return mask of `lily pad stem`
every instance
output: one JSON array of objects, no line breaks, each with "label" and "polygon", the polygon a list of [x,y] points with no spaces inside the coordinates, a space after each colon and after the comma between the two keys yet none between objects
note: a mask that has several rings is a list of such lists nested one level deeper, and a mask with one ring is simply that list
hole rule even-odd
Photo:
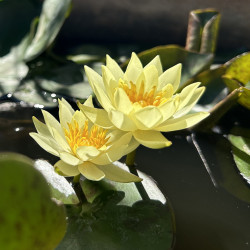
[{"label": "lily pad stem", "polygon": [[[135,166],[135,162],[136,150],[134,150],[127,155],[126,160],[125,162],[129,169],[130,173],[135,174],[133,175],[139,176],[137,170]],[[143,182],[135,182],[135,185],[139,193],[142,198],[142,200],[150,200],[150,199],[142,183]]]}]

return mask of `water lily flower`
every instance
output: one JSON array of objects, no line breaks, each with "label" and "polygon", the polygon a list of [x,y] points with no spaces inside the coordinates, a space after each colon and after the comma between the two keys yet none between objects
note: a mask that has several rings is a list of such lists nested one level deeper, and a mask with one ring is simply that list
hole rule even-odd
[{"label": "water lily flower", "polygon": [[150,148],[160,148],[171,145],[171,142],[164,137],[161,132],[166,132],[184,129],[192,126],[199,122],[210,114],[206,112],[193,113],[189,114],[189,112],[199,99],[203,93],[205,89],[204,87],[199,87],[200,83],[193,83],[183,89],[180,93],[176,93],[181,79],[181,64],[176,65],[163,72],[160,57],[156,56],[150,63],[143,67],[141,62],[134,52],[132,56],[125,72],[125,74],[117,63],[111,57],[107,55],[106,62],[106,66],[102,66],[102,76],[87,66],[84,67],[90,84],[99,102],[104,109],[97,109],[92,105],[91,96],[84,105],[78,103],[78,106],[91,121],[105,128],[110,128],[115,127],[123,131],[128,131],[132,132],[134,138],[141,144]]},{"label": "water lily flower", "polygon": [[38,133],[30,133],[31,137],[44,149],[48,152],[56,156],[60,157],[60,160],[56,163],[54,167],[58,168],[62,173],[68,176],[76,176],[81,174],[90,180],[98,181],[104,178],[119,182],[132,182],[141,181],[140,178],[116,166],[112,163],[133,150],[139,145],[132,137],[132,133],[125,133],[120,130],[112,130],[102,128],[88,120],[80,110],[75,111],[66,100],[59,100],[59,115],[60,123],[48,112],[42,109],[42,112],[44,117],[45,123],[40,122],[37,118],[33,117],[34,124]]}]

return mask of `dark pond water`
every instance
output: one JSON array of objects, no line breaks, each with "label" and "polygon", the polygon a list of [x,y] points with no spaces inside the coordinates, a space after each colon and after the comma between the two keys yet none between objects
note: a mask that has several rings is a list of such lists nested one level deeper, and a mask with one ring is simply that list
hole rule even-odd
[{"label": "dark pond water", "polygon": [[[250,188],[239,174],[234,164],[232,156],[230,152],[230,145],[224,136],[220,134],[192,134],[188,132],[180,132],[174,134],[170,133],[165,135],[174,143],[171,147],[159,150],[153,150],[142,147],[139,147],[136,158],[138,169],[153,177],[164,194],[170,199],[175,213],[176,223],[176,244],[174,249],[179,250],[199,249],[206,250],[239,250],[250,249]],[[29,136],[29,132],[35,131],[31,118],[34,114],[37,118],[41,118],[41,114],[40,109],[36,109],[5,101],[0,102],[0,151],[10,151],[24,154],[34,159],[43,158],[49,160],[52,165],[57,160],[41,149]],[[226,123],[231,123],[229,118]],[[52,110],[55,114],[56,110]]]}]

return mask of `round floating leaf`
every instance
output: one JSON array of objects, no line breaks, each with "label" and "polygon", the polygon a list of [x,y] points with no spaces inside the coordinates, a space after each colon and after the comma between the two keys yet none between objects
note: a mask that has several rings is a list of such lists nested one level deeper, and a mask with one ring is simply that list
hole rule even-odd
[{"label": "round floating leaf", "polygon": [[51,191],[51,197],[56,199],[64,203],[65,204],[75,204],[79,203],[79,201],[76,194],[74,190],[68,181],[62,176],[58,174],[54,171],[54,167],[46,161],[44,160],[36,160],[34,165],[36,169],[40,171],[43,175],[48,183],[49,186]]},{"label": "round floating leaf", "polygon": [[[110,181],[104,180],[97,182],[81,179],[81,185],[88,201],[84,203],[82,211],[71,206],[67,208],[68,220],[68,228],[64,239],[56,249],[69,250],[73,248],[76,250],[85,249],[107,249],[111,250],[124,249],[172,249],[174,240],[174,234],[173,215],[168,202],[151,178],[145,174],[139,172],[139,176],[143,178],[143,183],[117,183]],[[143,188],[148,195],[148,199],[142,199],[141,192]],[[127,169],[125,165],[117,163],[119,167]]]},{"label": "round floating leaf", "polygon": [[1,192],[0,215],[1,226],[0,229],[0,243],[1,249],[18,249],[22,250],[33,249],[54,249],[61,240],[65,233],[66,227],[66,219],[65,210],[63,206],[56,203],[50,198],[50,191],[46,181],[40,173],[33,167],[33,163],[30,159],[19,154],[9,153],[2,153],[0,156],[0,188]]}]

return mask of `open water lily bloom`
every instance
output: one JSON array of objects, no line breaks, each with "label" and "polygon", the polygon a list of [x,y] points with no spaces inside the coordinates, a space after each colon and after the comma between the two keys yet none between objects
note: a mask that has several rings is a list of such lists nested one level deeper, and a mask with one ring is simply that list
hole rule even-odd
[{"label": "open water lily bloom", "polygon": [[56,156],[60,157],[60,159],[55,165],[61,172],[68,176],[75,176],[81,174],[85,176],[88,179],[96,181],[106,178],[118,182],[132,182],[141,181],[140,178],[116,166],[112,163],[133,150],[138,146],[138,142],[134,140],[131,133],[124,133],[123,131],[115,129],[115,130],[104,129],[88,120],[81,111],[74,111],[70,105],[63,98],[59,103],[59,114],[60,124],[49,112],[42,110],[45,122],[45,124],[33,117],[34,124],[38,133],[30,133],[31,137],[44,149],[48,152]]},{"label": "open water lily bloom", "polygon": [[85,66],[85,70],[90,84],[98,100],[104,109],[97,109],[91,104],[91,96],[84,105],[78,103],[79,107],[91,121],[103,127],[108,128],[116,127],[123,131],[129,131],[133,133],[133,137],[141,144],[150,148],[160,148],[171,145],[171,142],[164,137],[160,132],[165,132],[179,130],[191,127],[209,115],[207,112],[203,112],[188,114],[191,109],[198,101],[205,89],[204,87],[199,87],[200,83],[193,83],[183,89],[180,93],[176,93],[181,79],[181,64],[176,65],[163,72],[161,62],[158,55],[148,64],[144,67],[135,53],[132,53],[132,56],[125,72],[125,74],[117,63],[107,55],[106,62],[106,66],[102,66],[102,77],[89,67]]}]

